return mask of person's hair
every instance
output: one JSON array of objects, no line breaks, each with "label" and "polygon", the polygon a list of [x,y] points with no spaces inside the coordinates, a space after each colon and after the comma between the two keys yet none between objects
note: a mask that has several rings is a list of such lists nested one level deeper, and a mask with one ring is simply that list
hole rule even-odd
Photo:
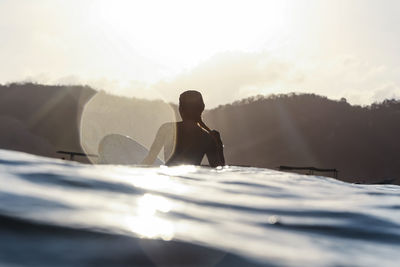
[{"label": "person's hair", "polygon": [[203,99],[201,93],[197,91],[193,90],[189,90],[182,93],[179,98],[179,109],[182,119],[187,119],[196,120],[200,119],[201,114],[204,110],[205,107]]}]

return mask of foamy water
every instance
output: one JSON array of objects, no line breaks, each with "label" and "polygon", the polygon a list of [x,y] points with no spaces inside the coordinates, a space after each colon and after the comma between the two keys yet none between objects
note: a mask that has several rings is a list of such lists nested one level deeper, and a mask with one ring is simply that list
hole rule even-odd
[{"label": "foamy water", "polygon": [[0,266],[270,266],[336,266],[340,265],[363,266],[397,266],[400,259],[400,187],[395,185],[358,185],[345,183],[329,178],[293,174],[258,168],[228,167],[214,169],[189,166],[151,168],[107,165],[87,165],[35,156],[17,152],[0,150]]}]

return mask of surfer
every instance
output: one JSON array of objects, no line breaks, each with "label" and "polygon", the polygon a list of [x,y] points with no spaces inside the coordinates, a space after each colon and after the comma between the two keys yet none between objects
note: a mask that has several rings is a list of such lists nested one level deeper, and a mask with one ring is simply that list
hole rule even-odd
[{"label": "surfer", "polygon": [[219,132],[209,129],[202,120],[201,115],[205,107],[201,93],[193,90],[189,90],[182,93],[179,98],[179,112],[183,120],[175,123],[166,123],[161,126],[158,131],[148,154],[141,164],[152,165],[161,149],[164,148],[164,156],[167,166],[184,164],[200,165],[205,154],[207,156],[210,166],[214,167],[226,165],[223,153],[223,146]]}]

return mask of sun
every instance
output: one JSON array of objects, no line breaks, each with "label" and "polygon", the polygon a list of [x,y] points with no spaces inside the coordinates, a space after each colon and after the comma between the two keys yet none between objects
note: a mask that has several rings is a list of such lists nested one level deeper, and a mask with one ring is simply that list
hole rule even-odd
[{"label": "sun", "polygon": [[102,0],[93,1],[91,15],[97,27],[116,44],[116,49],[121,49],[138,51],[145,57],[162,65],[171,70],[180,70],[191,67],[219,52],[236,50],[241,51],[246,51],[263,48],[272,43],[284,33],[287,25],[288,18],[286,1],[180,1],[176,0],[168,1],[125,1],[121,0],[111,1]]}]

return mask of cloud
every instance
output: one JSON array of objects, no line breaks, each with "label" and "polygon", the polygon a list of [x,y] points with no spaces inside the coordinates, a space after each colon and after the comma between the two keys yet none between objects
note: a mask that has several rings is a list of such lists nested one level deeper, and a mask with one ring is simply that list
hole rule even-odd
[{"label": "cloud", "polygon": [[383,86],[383,87],[375,91],[372,98],[376,102],[380,102],[386,99],[400,99],[400,86],[393,83],[389,83],[384,85]]},{"label": "cloud", "polygon": [[320,94],[335,99],[346,98],[350,103],[365,105],[388,98],[399,98],[400,70],[390,69],[384,65],[376,65],[353,55],[348,55],[311,59],[300,56],[290,59],[280,58],[266,51],[248,53],[244,52],[227,52],[218,54],[201,63],[192,69],[183,73],[168,81],[161,81],[148,87],[154,91],[161,93],[165,99],[176,102],[181,92],[190,89],[194,89],[203,92],[207,107],[210,108],[246,97],[261,94],[299,92]]},{"label": "cloud", "polygon": [[68,75],[55,79],[50,74],[42,73],[35,76],[31,76],[26,80],[49,84],[87,84],[99,90],[103,90],[117,95],[132,96],[149,99],[161,99],[165,101],[177,103],[179,94],[185,90],[194,89],[202,92],[206,103],[206,108],[212,108],[222,104],[230,103],[236,100],[260,94],[267,95],[274,93],[287,93],[291,92],[320,94],[335,99],[346,98],[349,103],[355,104],[366,105],[389,98],[400,98],[400,68],[391,68],[385,65],[377,65],[354,55],[344,55],[325,57],[309,58],[299,55],[284,58],[266,50],[257,52],[231,51],[217,54],[202,62],[196,66],[171,78],[152,83],[132,79],[125,81],[110,77],[86,79],[79,75]]},{"label": "cloud", "polygon": [[132,80],[123,82],[119,80],[105,77],[97,79],[85,80],[76,76],[68,76],[55,80],[58,84],[63,81],[67,83],[80,81],[97,89],[107,91],[119,95],[132,96],[149,99],[161,99],[168,102],[177,102],[180,93],[185,90],[194,89],[201,91],[204,96],[207,108],[212,108],[219,105],[229,103],[239,99],[260,94],[267,95],[274,93],[287,93],[291,92],[306,93],[314,93],[337,99],[344,97],[351,103],[364,105],[390,98],[400,98],[400,92],[400,69],[392,69],[384,65],[376,65],[353,55],[346,55],[312,59],[300,56],[284,59],[267,51],[251,52],[231,51],[217,54],[199,64],[193,68],[185,71],[168,80],[162,80],[152,84],[136,80]]},{"label": "cloud", "polygon": [[179,75],[169,81],[161,81],[149,87],[164,95],[172,101],[176,102],[180,93],[185,90],[192,89],[198,90],[204,93],[206,105],[210,107],[230,102],[251,95],[263,89],[263,93],[273,93],[267,89],[282,81],[290,80],[293,73],[291,65],[283,61],[279,61],[266,52],[256,52],[252,53],[238,52],[227,52],[218,54],[203,62],[194,68]]},{"label": "cloud", "polygon": [[400,81],[400,69],[392,68],[382,64],[374,64],[366,58],[359,57],[352,55],[344,55],[333,58],[319,59],[319,63],[312,68],[302,70],[308,77],[304,83],[307,87],[308,91],[324,95],[336,99],[344,97],[352,104],[367,105],[377,101],[381,101],[387,98],[396,97],[396,87],[398,92]]}]

